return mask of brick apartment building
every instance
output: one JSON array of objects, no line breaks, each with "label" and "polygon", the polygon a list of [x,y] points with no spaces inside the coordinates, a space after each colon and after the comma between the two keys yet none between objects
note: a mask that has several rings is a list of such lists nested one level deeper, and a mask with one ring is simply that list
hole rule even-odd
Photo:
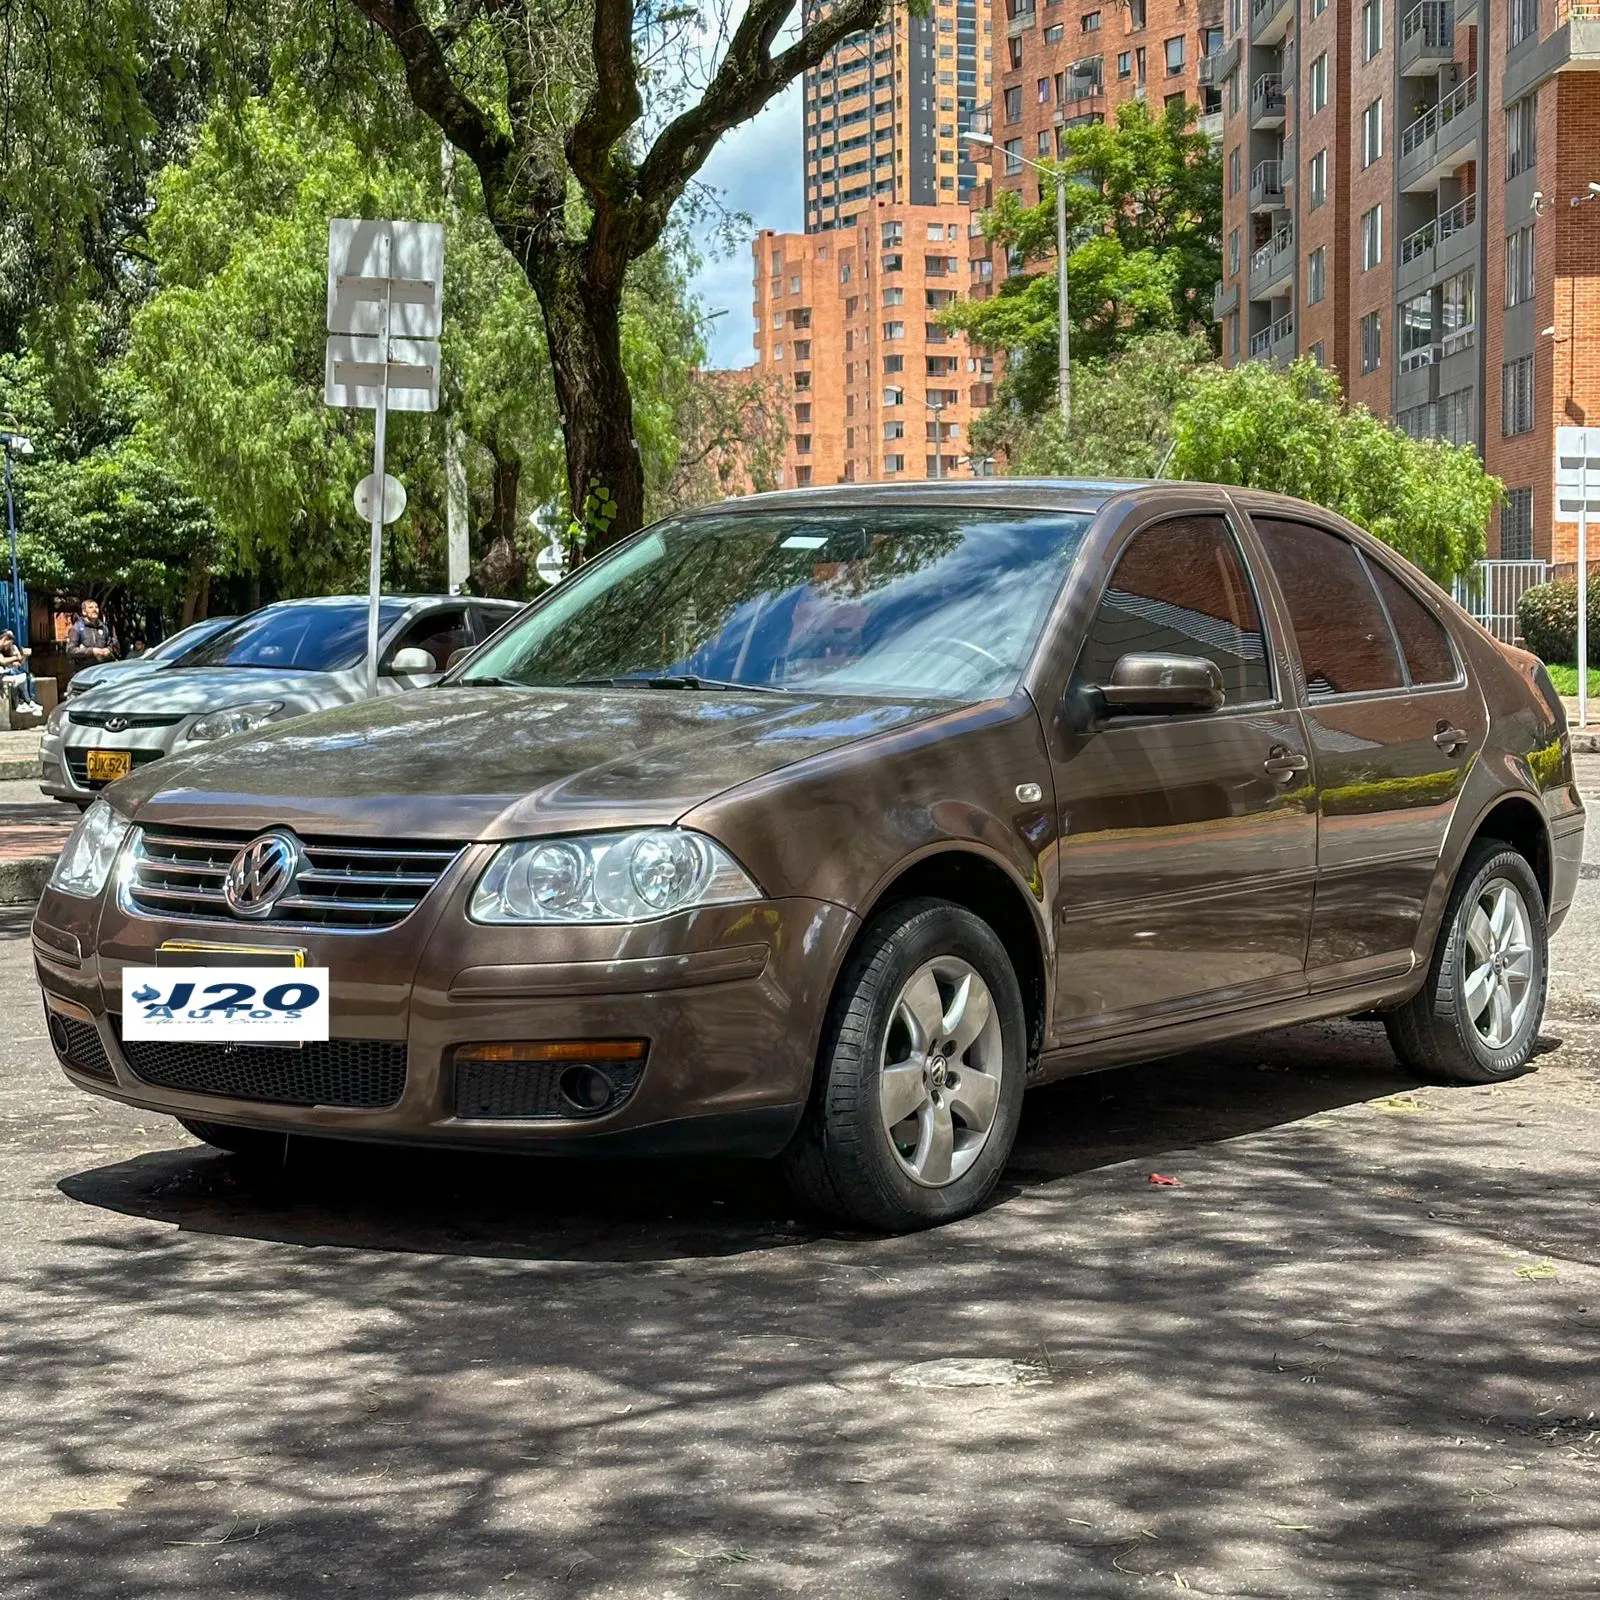
[{"label": "brick apartment building", "polygon": [[1052,161],[1062,152],[1067,129],[1108,119],[1123,102],[1142,99],[1155,108],[1183,99],[1199,105],[1202,127],[1218,137],[1222,131],[1220,92],[1210,72],[1224,46],[1221,0],[1010,0],[1003,53],[997,70],[992,122],[999,166],[993,181],[1037,200],[1040,179],[1013,158]]},{"label": "brick apartment building", "polygon": [[[898,5],[881,27],[843,41],[804,81],[805,231],[811,233],[847,228],[878,200],[915,205],[966,205],[979,177],[964,136],[991,98],[992,41],[989,0],[933,0],[928,16],[914,16]],[[815,0],[807,0],[808,21],[819,8]]]},{"label": "brick apartment building", "polygon": [[1314,358],[1339,371],[1350,400],[1392,417],[1409,433],[1475,445],[1510,493],[1489,541],[1490,556],[1571,560],[1575,529],[1552,522],[1553,429],[1600,418],[1600,201],[1590,198],[1600,167],[1600,7],[1594,0],[1228,0],[1224,50],[1209,70],[1223,90],[1225,178],[1224,274],[1215,298],[1224,360]]},{"label": "brick apartment building", "polygon": [[964,335],[946,332],[935,320],[941,309],[964,290],[968,273],[969,212],[955,205],[907,205],[876,199],[848,225],[817,233],[760,232],[753,244],[756,366],[780,378],[791,411],[782,482],[786,486],[963,476],[992,471],[989,462],[970,460],[966,451],[971,419],[992,399],[992,360],[969,349]]}]

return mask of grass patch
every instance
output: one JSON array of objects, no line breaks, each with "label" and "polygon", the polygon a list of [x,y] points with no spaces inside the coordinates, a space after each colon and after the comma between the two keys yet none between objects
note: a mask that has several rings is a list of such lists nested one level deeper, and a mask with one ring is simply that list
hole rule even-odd
[{"label": "grass patch", "polygon": [[[1575,664],[1547,664],[1547,670],[1554,686],[1559,694],[1566,697],[1575,697],[1578,691],[1578,672]],[[1588,695],[1593,696],[1600,694],[1600,668],[1590,667],[1588,673]]]}]

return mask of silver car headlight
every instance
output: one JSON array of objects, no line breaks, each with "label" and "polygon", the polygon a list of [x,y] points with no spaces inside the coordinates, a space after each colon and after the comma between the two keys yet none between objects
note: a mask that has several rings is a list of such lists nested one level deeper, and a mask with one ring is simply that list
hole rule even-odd
[{"label": "silver car headlight", "polygon": [[471,919],[483,923],[632,923],[663,917],[690,907],[760,899],[760,891],[728,853],[710,838],[686,830],[668,828],[522,841],[501,846],[477,885],[470,907]]},{"label": "silver car headlight", "polygon": [[46,731],[51,734],[59,735],[67,720],[69,712],[67,704],[64,699],[50,711],[46,721]]},{"label": "silver car headlight", "polygon": [[243,704],[207,713],[199,717],[189,728],[185,736],[190,741],[212,740],[250,731],[270,720],[282,711],[284,703],[280,701],[257,701]]},{"label": "silver car headlight", "polygon": [[49,886],[63,893],[84,898],[94,898],[103,890],[117,856],[133,825],[103,800],[96,800],[90,805],[69,836],[49,879]]}]

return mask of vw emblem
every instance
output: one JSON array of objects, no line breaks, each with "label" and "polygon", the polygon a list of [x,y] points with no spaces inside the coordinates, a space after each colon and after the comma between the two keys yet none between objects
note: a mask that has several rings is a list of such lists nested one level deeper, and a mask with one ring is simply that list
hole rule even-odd
[{"label": "vw emblem", "polygon": [[104,725],[107,731],[116,732],[125,731],[129,725],[128,719],[120,715],[114,715],[107,718]]},{"label": "vw emblem", "polygon": [[234,915],[247,918],[261,918],[269,915],[277,903],[292,887],[302,864],[301,846],[295,836],[287,831],[275,830],[252,840],[235,855],[224,879],[224,899]]}]

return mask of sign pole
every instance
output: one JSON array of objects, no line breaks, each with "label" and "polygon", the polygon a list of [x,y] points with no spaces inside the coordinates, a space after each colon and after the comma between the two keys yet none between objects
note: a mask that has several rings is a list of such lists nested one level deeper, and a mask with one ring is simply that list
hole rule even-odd
[{"label": "sign pole", "polygon": [[1577,545],[1577,657],[1578,679],[1578,722],[1581,729],[1587,725],[1587,678],[1588,656],[1587,621],[1587,540],[1588,494],[1587,479],[1588,455],[1586,450],[1581,458],[1580,475],[1580,494]]},{"label": "sign pole", "polygon": [[[385,287],[381,334],[383,374],[375,412],[374,473],[375,492],[372,498],[367,633],[367,688],[369,697],[376,697],[379,659],[379,600],[381,585],[382,539],[387,496],[385,490],[386,425],[388,402],[389,337],[392,287]],[[389,264],[385,259],[384,267],[387,274]]]}]

